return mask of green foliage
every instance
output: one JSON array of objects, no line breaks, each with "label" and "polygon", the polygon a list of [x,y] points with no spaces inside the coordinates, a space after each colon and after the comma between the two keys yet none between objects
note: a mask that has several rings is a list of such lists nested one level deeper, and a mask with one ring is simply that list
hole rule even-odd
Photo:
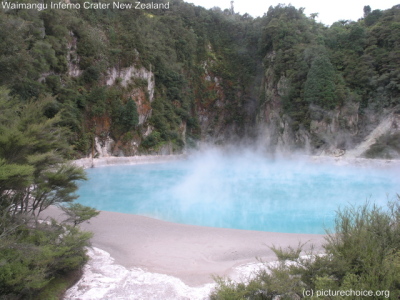
[{"label": "green foliage", "polygon": [[90,219],[98,215],[100,212],[90,207],[84,206],[78,203],[70,203],[66,206],[61,206],[62,209],[68,217],[69,218],[64,221],[73,223],[74,228],[77,225],[89,220]]},{"label": "green foliage", "polygon": [[[380,208],[366,204],[360,207],[350,207],[340,210],[337,214],[335,232],[328,234],[323,255],[310,254],[311,257],[299,257],[302,245],[295,249],[291,248],[286,251],[274,248],[279,258],[279,263],[275,266],[267,265],[266,268],[255,273],[253,278],[246,283],[238,283],[217,278],[217,289],[211,294],[211,299],[272,299],[276,297],[283,299],[299,299],[304,297],[303,290],[324,290],[339,291],[360,290],[383,291],[385,295],[372,297],[372,299],[380,299],[384,298],[397,299],[400,295],[399,289],[400,283],[400,196],[398,196],[397,201],[388,203],[388,208],[384,210]],[[333,297],[328,299],[346,299],[350,297]]]},{"label": "green foliage", "polygon": [[382,11],[380,10],[375,10],[371,12],[371,8],[369,8],[369,11],[365,17],[365,19],[364,21],[367,26],[371,26],[375,24],[379,19],[382,15]]},{"label": "green foliage", "polygon": [[60,92],[61,86],[61,81],[60,76],[54,75],[49,75],[51,76],[47,76],[45,80],[46,84],[49,88],[52,93],[57,94]]},{"label": "green foliage", "polygon": [[98,68],[93,66],[90,66],[84,71],[82,77],[84,82],[89,84],[97,82],[100,78],[100,72]]},{"label": "green foliage", "polygon": [[156,131],[155,131],[144,139],[142,145],[144,149],[148,149],[152,148],[155,149],[157,144],[165,142],[172,142],[176,145],[181,149],[183,145],[178,133],[182,120],[179,114],[185,116],[180,109],[164,98],[159,98],[153,102],[153,112],[152,116],[149,121],[154,127]]},{"label": "green foliage", "polygon": [[334,82],[335,74],[334,68],[330,62],[328,57],[322,55],[315,58],[312,63],[305,82],[304,93],[305,100],[310,103],[319,105],[324,108],[333,109],[337,105],[336,86]]},{"label": "green foliage", "polygon": [[349,283],[353,284],[353,289],[389,290],[393,298],[398,297],[398,287],[400,283],[400,268],[398,268],[398,262],[400,251],[400,207],[399,202],[394,202],[389,204],[389,211],[384,211],[376,206],[365,205],[358,208],[351,208],[339,211],[336,222],[335,233],[329,234],[325,248],[328,255],[331,255],[331,262],[337,266],[335,272],[339,285],[343,286]]},{"label": "green foliage", "polygon": [[[294,130],[309,127],[310,102],[327,110],[337,109],[349,102],[355,97],[361,101],[360,114],[367,107],[371,108],[378,112],[385,108],[393,107],[399,103],[398,78],[394,65],[398,63],[398,57],[393,47],[400,40],[398,34],[399,10],[395,8],[384,11],[371,11],[366,7],[364,19],[356,22],[338,21],[328,28],[305,16],[302,9],[296,9],[291,6],[278,5],[269,9],[267,15],[262,18],[264,26],[260,50],[264,58],[265,73],[269,88],[273,87],[278,93],[278,99],[282,102],[283,113],[292,119],[292,126]],[[276,101],[276,95],[267,92],[260,101],[260,107],[267,105],[271,101]],[[385,67],[390,65],[392,69]]]},{"label": "green foliage", "polygon": [[[67,141],[60,136],[65,136],[66,132],[56,124],[60,121],[58,114],[50,119],[45,116],[46,108],[52,99],[44,99],[21,106],[12,103],[12,99],[8,98],[6,93],[3,97],[0,101],[1,112],[0,127],[0,163],[1,173],[0,195],[2,206],[13,215],[17,213],[30,213],[37,215],[50,205],[74,200],[77,197],[73,194],[77,189],[76,180],[86,179],[83,170],[64,163],[70,150]],[[17,177],[23,179],[18,182]]]},{"label": "green foliage", "polygon": [[49,300],[57,300],[63,297],[66,291],[76,283],[80,278],[82,274],[82,270],[78,269],[58,276],[54,278],[38,293],[34,295],[33,300],[40,300],[44,299]]},{"label": "green foliage", "polygon": [[2,294],[10,296],[15,295],[28,297],[38,292],[50,282],[53,278],[59,274],[64,274],[80,267],[87,261],[87,257],[85,253],[84,247],[88,245],[88,240],[92,237],[90,233],[80,231],[76,228],[68,226],[60,226],[53,221],[51,224],[38,224],[33,228],[28,227],[27,225],[21,224],[16,231],[6,237],[0,235],[0,260],[2,263],[0,270],[0,283]]},{"label": "green foliage", "polygon": [[278,248],[275,246],[270,247],[277,257],[279,261],[287,261],[285,260],[295,261],[299,259],[299,256],[303,248],[304,244],[299,243],[297,247],[295,248],[294,248],[290,246],[286,249],[282,249],[281,247]]},{"label": "green foliage", "polygon": [[[59,126],[61,119],[58,113],[50,109],[55,102],[51,96],[22,104],[10,96],[7,90],[0,88],[0,259],[0,281],[1,293],[7,298],[29,298],[39,292],[56,277],[81,267],[88,260],[83,247],[88,246],[91,234],[79,231],[75,226],[57,224],[53,219],[50,223],[39,222],[38,215],[49,206],[70,202],[78,197],[73,193],[77,190],[77,181],[86,179],[83,169],[65,163],[71,150],[66,140],[67,131]],[[71,222],[76,225],[98,214],[94,209],[71,204],[68,211]]]},{"label": "green foliage", "polygon": [[[247,15],[232,14],[218,9],[208,10],[177,0],[172,0],[169,11],[115,10],[86,10],[0,11],[0,85],[6,85],[21,101],[42,98],[49,92],[60,105],[54,105],[52,113],[61,112],[62,120],[59,124],[68,127],[73,133],[68,141],[82,154],[88,154],[88,135],[105,132],[116,139],[117,145],[124,134],[131,131],[140,136],[141,127],[137,125],[134,109],[126,109],[127,101],[131,96],[141,113],[154,116],[144,122],[143,127],[152,126],[161,134],[161,142],[171,143],[180,148],[184,124],[189,139],[197,139],[206,134],[215,134],[220,129],[240,137],[250,133],[256,122],[257,111],[274,104],[282,108],[282,113],[289,117],[292,129],[310,128],[310,104],[317,105],[327,110],[339,109],[354,97],[360,100],[360,113],[367,107],[378,111],[400,105],[399,65],[400,13],[396,7],[386,10],[374,10],[368,6],[364,6],[364,18],[356,22],[339,21],[328,27],[315,21],[315,13],[309,17],[304,14],[304,9],[282,4],[270,8],[264,17],[254,19]],[[120,84],[104,87],[112,71],[120,71],[130,66],[141,72],[145,68],[155,75],[155,89],[150,100],[147,79],[134,75],[127,87]],[[204,115],[213,120],[208,132],[201,132],[198,117]],[[70,75],[71,64],[80,69],[80,75],[76,77]]]},{"label": "green foliage", "polygon": [[52,68],[54,68],[57,64],[57,59],[55,55],[55,51],[49,43],[42,41],[37,41],[31,50],[31,54],[34,59],[34,66],[37,71],[41,73],[46,72],[47,72]]},{"label": "green foliage", "polygon": [[250,280],[248,283],[238,283],[220,278],[216,278],[217,288],[210,296],[210,300],[253,299],[258,300],[279,298],[280,299],[285,299],[289,300],[294,299],[298,299],[302,293],[304,285],[301,281],[301,278],[292,274],[290,267],[284,264],[279,264],[279,266],[270,269],[269,271],[263,270],[256,272],[255,279]]},{"label": "green foliage", "polygon": [[106,88],[104,87],[96,87],[91,90],[91,91],[86,97],[87,101],[89,102],[90,112],[92,116],[99,117],[105,115],[107,107],[107,99]]},{"label": "green foliage", "polygon": [[160,132],[154,131],[144,139],[141,144],[141,147],[148,149],[156,148],[157,145],[162,141]]},{"label": "green foliage", "polygon": [[120,105],[117,109],[117,111],[113,119],[116,124],[116,126],[120,126],[122,132],[127,132],[131,130],[135,129],[138,124],[139,120],[139,116],[137,111],[137,107],[135,101],[131,98],[130,97],[125,105]]}]

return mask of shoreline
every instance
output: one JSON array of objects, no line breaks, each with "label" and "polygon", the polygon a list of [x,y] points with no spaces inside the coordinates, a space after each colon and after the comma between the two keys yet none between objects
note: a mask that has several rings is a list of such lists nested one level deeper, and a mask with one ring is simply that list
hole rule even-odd
[{"label": "shoreline", "polygon": [[346,166],[346,165],[350,166],[371,167],[400,167],[400,159],[373,159],[357,157],[335,156],[306,156],[306,157],[313,162],[322,163],[333,163],[340,166]]},{"label": "shoreline", "polygon": [[[306,243],[304,250],[307,251],[313,246],[316,253],[322,252],[322,245],[325,240],[325,235],[270,232],[210,227],[174,223],[142,216],[105,211],[101,211],[99,215],[87,222],[80,225],[81,229],[93,232],[94,236],[91,240],[92,246],[108,252],[115,261],[115,263],[128,269],[139,268],[147,272],[164,274],[178,278],[187,285],[193,287],[213,283],[213,275],[228,277],[235,273],[235,268],[251,263],[257,263],[259,258],[266,262],[274,261],[277,257],[269,247],[275,246],[285,248],[290,246],[295,248],[301,243]],[[62,218],[62,213],[57,207],[50,207],[45,215],[58,219]]]},{"label": "shoreline", "polygon": [[[130,165],[145,164],[162,163],[171,161],[184,160],[190,158],[191,154],[174,154],[170,155],[143,155],[119,157],[115,156],[108,156],[96,158],[83,158],[75,160],[72,160],[72,163],[77,166],[85,169],[95,167],[100,167],[120,165]],[[314,163],[332,163],[339,166],[344,166],[348,165],[352,166],[373,167],[400,167],[400,159],[373,159],[357,157],[349,157],[344,155],[340,156],[316,155],[290,155],[286,157],[283,156],[276,159],[280,160],[288,159],[290,160],[296,158],[304,159]]]},{"label": "shoreline", "polygon": [[291,246],[296,247],[299,243],[311,242],[304,247],[307,251],[313,242],[316,251],[320,251],[325,235],[280,233],[197,226],[169,222],[142,216],[102,211],[99,216],[83,226],[83,229],[94,232],[92,240],[93,246],[109,252],[114,259],[116,263],[128,268],[141,268],[150,272],[165,274],[179,278],[186,284],[190,286],[196,286],[213,282],[212,275],[229,276],[233,268],[244,264],[257,262],[257,258],[261,258],[267,262],[277,259],[270,247],[274,245],[284,248]]},{"label": "shoreline", "polygon": [[85,169],[95,167],[100,167],[118,165],[129,165],[144,164],[159,163],[180,160],[188,158],[186,154],[179,154],[177,155],[149,155],[129,156],[119,157],[115,156],[111,156],[96,158],[83,158],[71,161],[73,164],[77,166]]}]

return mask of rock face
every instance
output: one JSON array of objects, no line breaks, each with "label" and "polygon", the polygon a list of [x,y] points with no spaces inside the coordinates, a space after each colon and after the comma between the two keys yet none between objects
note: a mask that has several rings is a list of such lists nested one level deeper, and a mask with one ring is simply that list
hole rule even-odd
[{"label": "rock face", "polygon": [[70,40],[67,45],[67,55],[68,71],[68,75],[71,77],[78,77],[84,72],[80,69],[79,64],[80,59],[77,53],[77,37],[72,33],[74,32],[70,31]]},{"label": "rock face", "polygon": [[[303,118],[308,120],[299,124],[284,111],[283,106],[284,98],[288,95],[290,88],[290,82],[283,74],[278,80],[274,76],[273,63],[272,66],[265,70],[262,86],[264,96],[259,101],[259,108],[257,118],[258,137],[261,145],[264,149],[281,152],[299,150],[310,154],[355,157],[365,156],[370,149],[384,137],[388,140],[395,139],[400,132],[399,121],[400,117],[398,108],[386,109],[360,108],[360,104],[349,96],[345,100],[341,106],[330,109],[323,108],[317,105],[308,104],[308,115]],[[400,145],[395,144],[386,158],[394,158],[399,157]],[[274,52],[266,56],[270,61],[274,61]]]},{"label": "rock face", "polygon": [[[299,149],[307,153],[319,155],[329,155],[340,156],[346,154],[347,157],[361,157],[376,143],[379,138],[388,135],[394,135],[400,131],[399,122],[400,116],[394,109],[377,113],[360,114],[358,103],[350,102],[345,103],[342,107],[331,110],[327,110],[311,104],[309,108],[310,118],[309,127],[300,126],[295,130],[293,126],[293,120],[282,111],[278,87],[269,89],[267,92],[276,96],[272,100],[259,110],[258,120],[259,136],[264,148],[272,149],[280,152],[291,151]],[[396,157],[398,154],[393,153],[391,157]],[[368,126],[362,127],[366,122]]]},{"label": "rock face", "polygon": [[204,70],[203,82],[207,90],[210,91],[210,95],[208,99],[202,103],[197,103],[197,109],[202,136],[202,140],[206,142],[213,142],[223,140],[227,129],[224,125],[224,120],[225,118],[223,112],[226,102],[224,91],[220,83],[222,79],[216,76],[209,71],[209,63],[205,62],[203,66]]},{"label": "rock face", "polygon": [[[152,110],[151,105],[154,99],[155,87],[155,77],[152,71],[142,67],[131,66],[126,68],[120,68],[114,67],[108,70],[103,79],[104,84],[108,86],[118,86],[125,91],[126,97],[131,98],[135,101],[139,118],[138,125],[142,125],[143,137],[148,136],[153,131],[153,127],[145,122],[151,117]],[[95,157],[123,156],[138,155],[138,150],[141,140],[139,137],[133,136],[129,142],[123,142],[110,136],[110,130],[112,121],[108,116],[95,118],[96,130],[94,153]],[[166,145],[159,151],[165,154],[173,154]]]},{"label": "rock face", "polygon": [[98,137],[95,137],[95,149],[98,155],[98,157],[108,157],[113,155],[113,147],[115,144],[114,139],[113,141],[110,137],[106,137],[106,138],[102,140]]},{"label": "rock face", "polygon": [[[273,51],[266,55],[265,60],[268,66],[259,70],[251,84],[247,83],[241,88],[232,88],[232,83],[216,71],[221,64],[211,46],[208,46],[209,58],[201,64],[201,70],[198,74],[199,87],[195,88],[195,105],[192,110],[193,117],[198,120],[200,141],[211,144],[226,144],[246,140],[267,151],[285,152],[302,151],[311,154],[356,157],[365,156],[370,149],[381,143],[385,136],[387,141],[391,136],[395,137],[400,131],[398,109],[378,110],[368,107],[361,110],[359,102],[348,96],[340,106],[329,109],[313,104],[308,105],[306,115],[296,119],[285,110],[285,98],[289,97],[291,86],[290,79],[283,73],[278,78],[274,69],[275,52]],[[153,105],[156,98],[156,83],[154,71],[151,66],[146,68],[137,60],[136,64],[123,68],[115,66],[108,69],[103,75],[101,81],[103,85],[116,87],[124,91],[124,97],[131,98],[135,101],[139,118],[140,134],[130,137],[128,142],[123,140],[124,136],[116,138],[110,134],[112,122],[110,115],[95,118],[96,134],[94,150],[97,157],[136,155],[140,152],[139,148],[144,139],[151,138],[153,132],[157,133],[154,125],[149,120],[153,113]],[[77,54],[77,37],[70,33],[67,58],[69,77],[79,77],[84,73],[79,67],[80,58]],[[156,154],[172,154],[176,149],[172,142],[165,142],[149,153]],[[187,120],[181,120],[176,132],[186,146]],[[385,156],[394,157],[400,155],[396,145]],[[260,95],[252,96],[259,87],[261,91]],[[179,100],[172,104],[180,106]]]},{"label": "rock face", "polygon": [[381,151],[385,152],[381,156],[388,158],[398,158],[399,156],[398,150],[400,127],[400,114],[393,112],[389,112],[379,123],[368,135],[364,137],[363,141],[353,148],[346,152],[346,157],[359,157],[369,153],[369,151],[376,149],[381,141],[387,139],[386,145],[381,145]]},{"label": "rock face", "polygon": [[201,141],[207,144],[220,144],[235,143],[254,135],[255,122],[256,118],[257,101],[253,94],[254,93],[253,86],[259,85],[257,79],[247,81],[240,79],[225,78],[220,70],[226,68],[226,62],[221,61],[211,45],[208,45],[208,59],[201,64],[202,69],[202,73],[199,79],[201,83],[203,97],[198,97],[196,104],[196,111],[201,131]]},{"label": "rock face", "polygon": [[130,84],[134,83],[135,79],[141,79],[147,81],[147,91],[149,94],[149,101],[152,102],[154,98],[155,83],[154,74],[150,71],[143,67],[137,68],[135,66],[131,66],[127,68],[118,69],[115,67],[109,70],[107,75],[105,79],[107,85],[112,85],[119,81],[119,84],[124,87],[128,87]]},{"label": "rock face", "polygon": [[155,80],[153,72],[143,67],[138,68],[134,66],[119,69],[115,67],[108,70],[104,80],[107,85],[119,85],[127,89],[129,94],[136,102],[138,108],[139,118],[139,124],[143,124],[151,115],[151,103],[154,99],[155,85]]},{"label": "rock face", "polygon": [[[330,110],[314,105],[309,105],[309,126],[297,126],[291,117],[283,112],[282,100],[288,92],[290,84],[289,80],[283,76],[275,83],[271,78],[272,69],[267,69],[264,76],[262,85],[265,93],[265,100],[260,102],[258,112],[253,111],[241,128],[246,132],[256,132],[256,142],[263,149],[281,153],[299,150],[310,154],[355,157],[363,156],[377,141],[380,137],[395,134],[400,131],[400,117],[394,110],[383,111],[378,114],[371,112],[361,115],[359,103],[349,100],[340,107]],[[236,124],[227,122],[231,113],[222,84],[223,79],[212,74],[205,62],[203,82],[212,95],[207,102],[197,104],[196,108],[200,125],[202,141],[206,143],[224,143],[236,140],[238,129]],[[117,85],[127,90],[129,94],[136,102],[139,115],[139,124],[144,125],[142,134],[144,138],[148,136],[154,131],[154,127],[146,122],[151,115],[152,111],[151,105],[154,100],[155,81],[153,72],[141,67],[131,67],[119,69],[115,67],[109,70],[104,80],[107,85]],[[108,136],[96,137],[95,142],[96,156],[100,157],[133,155],[138,154],[140,139],[132,140],[129,151],[120,147],[119,143]],[[173,154],[174,150],[171,143],[167,143],[158,149],[157,154]],[[180,133],[185,141],[186,123],[182,122],[180,126]],[[396,157],[396,153],[392,153],[392,157]]]}]

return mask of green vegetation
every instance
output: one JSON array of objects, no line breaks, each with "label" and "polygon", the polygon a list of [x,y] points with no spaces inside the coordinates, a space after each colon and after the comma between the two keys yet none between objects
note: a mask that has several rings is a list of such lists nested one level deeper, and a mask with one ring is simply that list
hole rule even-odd
[{"label": "green vegetation", "polygon": [[38,100],[19,105],[14,104],[7,92],[3,91],[0,100],[0,108],[1,112],[0,119],[0,162],[1,170],[0,185],[1,207],[3,212],[12,216],[19,214],[30,214],[35,217],[50,205],[73,201],[77,197],[73,194],[77,189],[76,181],[86,179],[83,170],[65,163],[71,152],[65,129],[59,126],[61,119],[58,114],[49,119],[46,115],[47,109],[53,100],[49,98]]},{"label": "green vegetation", "polygon": [[65,206],[60,207],[65,213],[68,217],[64,222],[71,222],[74,228],[77,225],[87,221],[92,218],[98,215],[100,212],[95,210],[95,209],[90,207],[84,206],[78,203],[69,203]]},{"label": "green vegetation", "polygon": [[33,300],[44,300],[42,299],[51,300],[57,300],[61,299],[67,290],[77,282],[80,278],[82,274],[82,270],[76,270],[60,276],[53,279],[46,285],[46,287],[33,297]]},{"label": "green vegetation", "polygon": [[[308,257],[299,257],[302,244],[296,249],[291,248],[286,251],[279,249],[273,248],[279,260],[277,266],[268,266],[256,273],[248,283],[238,283],[220,278],[217,279],[217,288],[210,298],[214,300],[221,299],[273,299],[279,295],[279,299],[309,299],[314,298],[302,292],[306,290],[315,292],[323,290],[340,291],[381,291],[382,295],[374,295],[370,299],[397,299],[400,295],[400,195],[396,202],[389,203],[388,210],[366,204],[360,207],[349,207],[341,210],[337,213],[336,224],[334,232],[328,233],[324,247],[325,252],[322,256],[314,253],[308,253]],[[362,299],[354,295],[342,297],[338,296],[322,297],[326,299]]]},{"label": "green vegetation", "polygon": [[[215,120],[217,126],[231,126],[237,135],[244,135],[244,125],[255,122],[249,111],[242,109],[253,95],[250,87],[254,86],[253,80],[256,74],[258,43],[261,27],[252,18],[226,14],[220,11],[210,11],[176,0],[172,0],[169,10],[68,10],[50,9],[41,11],[19,10],[0,10],[0,25],[3,30],[0,35],[0,86],[5,86],[22,101],[50,95],[56,100],[52,108],[55,113],[62,111],[62,125],[73,131],[69,141],[73,146],[77,156],[90,154],[94,135],[101,138],[108,136],[114,139],[119,146],[127,145],[134,139],[140,143],[147,140],[145,134],[150,126],[160,133],[160,138],[151,140],[158,142],[150,147],[147,141],[140,149],[145,152],[170,144],[179,152],[188,140],[190,145],[201,137],[198,112],[205,109],[216,114],[226,116]],[[148,77],[134,74],[132,78],[117,78],[106,86],[112,70],[123,71],[129,68],[148,72]],[[221,97],[225,105],[216,106]],[[155,80],[155,89],[147,82]],[[145,121],[139,125],[139,117]],[[255,107],[253,98],[251,105]]]},{"label": "green vegetation", "polygon": [[15,297],[24,297],[29,298],[39,292],[44,288],[55,278],[62,276],[83,266],[87,262],[87,257],[84,249],[92,235],[87,232],[82,232],[70,226],[62,226],[53,222],[50,224],[37,224],[33,225],[13,222],[13,225],[18,226],[11,232],[2,235],[0,249],[0,258],[2,262],[2,266],[0,269],[0,280],[1,292],[5,299]]},{"label": "green vegetation", "polygon": [[[335,109],[339,112],[341,108],[351,103],[360,103],[358,112],[360,125],[368,124],[367,114],[380,114],[383,110],[392,109],[400,103],[398,68],[399,61],[398,44],[400,40],[397,28],[400,23],[400,11],[397,6],[385,11],[376,10],[369,12],[371,8],[366,7],[363,18],[356,21],[341,20],[328,27],[316,22],[312,17],[307,17],[302,10],[289,6],[280,5],[270,8],[266,16],[262,18],[264,29],[260,47],[266,72],[268,89],[266,93],[261,95],[260,104],[262,110],[266,104],[271,105],[280,100],[284,107],[282,112],[292,120],[291,124],[294,130],[301,128],[309,129],[310,123],[314,119],[310,103],[328,111]],[[278,97],[270,91],[276,91],[280,93]],[[320,140],[315,136],[315,141]]]},{"label": "green vegetation", "polygon": [[68,144],[68,132],[59,124],[63,121],[59,114],[53,114],[52,109],[55,100],[50,96],[32,101],[20,103],[3,88],[0,92],[0,255],[0,292],[3,299],[16,299],[33,297],[56,279],[80,268],[88,260],[83,247],[88,246],[91,233],[81,231],[74,226],[98,214],[95,210],[74,204],[64,208],[74,225],[60,224],[53,220],[44,222],[39,219],[40,213],[51,205],[59,205],[72,202],[77,196],[73,193],[78,189],[76,181],[86,179],[83,170],[67,163],[71,150]]},{"label": "green vegetation", "polygon": [[[130,154],[133,141],[143,153],[158,151],[166,145],[178,151],[202,138],[213,135],[223,141],[232,138],[256,135],[257,119],[272,110],[288,119],[292,130],[304,129],[314,134],[311,129],[315,108],[341,112],[343,107],[352,105],[357,107],[358,125],[362,127],[370,121],[366,116],[389,110],[400,104],[399,76],[398,67],[400,61],[399,48],[400,10],[396,7],[383,11],[366,6],[358,21],[341,20],[328,27],[315,21],[315,14],[306,17],[304,9],[281,5],[270,7],[264,17],[256,18],[217,9],[207,10],[179,0],[171,0],[169,10],[71,9],[25,10],[0,10],[0,67],[0,86],[6,86],[21,102],[50,96],[54,100],[48,112],[54,114],[62,111],[60,124],[71,131],[69,142],[74,148],[74,156],[89,155],[95,136],[102,140],[110,136],[115,142],[115,152],[122,150]],[[319,136],[310,136],[314,147],[320,146],[323,142]],[[339,127],[346,131],[346,122],[340,122]]]},{"label": "green vegetation", "polygon": [[336,98],[336,86],[334,82],[335,74],[334,69],[327,56],[317,56],[313,61],[309,70],[305,84],[304,91],[304,96],[306,101],[310,103],[318,105],[325,108],[332,109],[334,108],[337,102]]}]

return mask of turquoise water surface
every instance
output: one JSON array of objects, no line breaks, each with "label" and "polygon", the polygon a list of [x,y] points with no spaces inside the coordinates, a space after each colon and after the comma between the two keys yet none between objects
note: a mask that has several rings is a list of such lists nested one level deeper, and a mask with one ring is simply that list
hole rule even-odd
[{"label": "turquoise water surface", "polygon": [[210,155],[201,159],[195,158],[189,160],[158,164],[100,167],[86,170],[90,179],[80,185],[78,202],[100,210],[136,214],[179,223],[217,227],[292,233],[324,233],[325,228],[333,228],[335,215],[335,211],[349,205],[361,205],[368,201],[384,206],[388,200],[393,200],[396,194],[400,192],[398,170],[392,169],[374,169],[363,167],[339,166],[294,160],[272,160],[254,156],[238,157],[219,155]]}]

